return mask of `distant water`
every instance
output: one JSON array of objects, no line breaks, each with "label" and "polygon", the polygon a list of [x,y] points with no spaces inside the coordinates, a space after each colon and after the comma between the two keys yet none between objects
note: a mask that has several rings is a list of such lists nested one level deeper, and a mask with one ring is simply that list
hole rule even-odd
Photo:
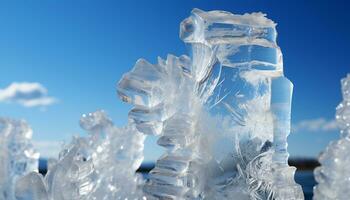
[{"label": "distant water", "polygon": [[[316,183],[315,179],[314,178],[313,173],[311,170],[307,170],[303,171],[302,170],[298,170],[295,175],[296,182],[300,184],[302,186],[305,197],[305,200],[312,200],[313,192],[313,188]],[[147,163],[142,165],[138,171],[146,178],[147,178],[148,173],[146,173],[154,167],[154,164],[150,163]],[[44,174],[46,173],[47,164],[46,160],[40,159],[39,166],[40,172]]]},{"label": "distant water", "polygon": [[314,178],[313,172],[311,171],[297,171],[295,175],[295,179],[297,183],[298,183],[302,186],[305,197],[305,200],[312,200],[313,192],[313,187],[315,186],[316,182]]}]

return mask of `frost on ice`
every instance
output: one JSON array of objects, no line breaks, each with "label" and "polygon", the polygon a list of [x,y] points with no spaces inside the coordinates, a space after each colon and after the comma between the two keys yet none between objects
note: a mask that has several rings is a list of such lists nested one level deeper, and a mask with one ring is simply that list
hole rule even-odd
[{"label": "frost on ice", "polygon": [[10,200],[14,199],[14,189],[16,181],[18,178],[38,169],[38,163],[39,153],[34,150],[32,144],[31,145],[32,130],[26,122],[22,120],[14,120],[6,118],[0,118],[0,200]]},{"label": "frost on ice", "polygon": [[322,200],[335,199],[344,200],[349,199],[350,195],[350,159],[349,155],[350,149],[350,74],[346,75],[348,76],[341,80],[343,101],[337,106],[336,111],[336,118],[338,125],[341,130],[341,138],[338,140],[330,143],[326,149],[319,158],[319,162],[321,163],[321,167],[316,168],[314,172],[316,181],[319,183],[314,189],[314,200]]},{"label": "frost on ice", "polygon": [[168,55],[166,59],[158,58],[158,63],[152,64],[143,59],[138,60],[132,71],[125,74],[118,84],[118,93],[122,100],[135,105],[129,113],[130,118],[140,133],[159,135],[158,144],[166,148],[164,155],[157,160],[155,168],[150,172],[149,179],[142,189],[149,198],[172,199],[303,199],[301,187],[294,182],[295,167],[288,167],[287,137],[290,131],[290,115],[293,84],[283,76],[283,68],[282,53],[277,45],[275,23],[268,19],[261,13],[237,15],[222,11],[205,12],[194,8],[191,16],[183,21],[180,26],[180,38],[191,47],[191,57]]}]

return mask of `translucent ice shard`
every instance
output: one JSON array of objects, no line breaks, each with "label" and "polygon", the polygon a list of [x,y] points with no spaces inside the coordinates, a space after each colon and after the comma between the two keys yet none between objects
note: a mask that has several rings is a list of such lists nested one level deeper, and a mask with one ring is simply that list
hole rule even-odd
[{"label": "translucent ice shard", "polygon": [[[197,173],[194,148],[197,148],[198,138],[195,134],[195,119],[194,115],[198,115],[199,107],[195,93],[195,83],[189,70],[191,64],[190,60],[187,56],[177,57],[169,55],[166,60],[158,59],[158,64],[153,65],[143,60],[139,60],[132,71],[124,75],[118,86],[118,92],[122,99],[135,105],[129,114],[130,118],[136,125],[138,130],[146,134],[150,134],[161,135],[157,143],[169,150],[157,161],[156,166],[150,173],[150,180],[144,187],[144,191],[154,197],[168,199],[176,199],[180,198],[190,191],[190,187],[196,187],[197,183],[195,179]],[[134,82],[139,82],[144,84],[140,90]],[[155,102],[151,104],[145,104],[142,102]],[[141,73],[152,70],[152,73]],[[145,90],[146,85],[149,89]],[[142,98],[142,101],[137,100]]]},{"label": "translucent ice shard", "polygon": [[326,200],[335,199],[344,200],[349,199],[350,195],[350,160],[349,156],[350,148],[350,74],[346,75],[348,76],[341,80],[343,101],[337,106],[336,111],[336,118],[338,125],[341,130],[341,137],[339,140],[331,142],[326,149],[319,158],[319,162],[322,163],[320,167],[316,168],[314,172],[316,181],[319,183],[314,189],[314,200]]},{"label": "translucent ice shard", "polygon": [[28,124],[22,120],[15,120],[4,118],[0,118],[0,200],[15,200],[14,191],[16,180],[20,177],[29,173],[32,171],[38,171],[38,163],[39,153],[34,150],[31,143],[32,131]]},{"label": "translucent ice shard", "polygon": [[48,172],[44,179],[39,173],[32,173],[18,180],[16,187],[16,198],[19,200],[41,200],[104,199],[142,199],[142,192],[139,187],[143,180],[135,174],[143,159],[143,148],[144,136],[135,129],[133,124],[130,124],[124,128],[118,128],[114,126],[112,122],[103,111],[98,111],[85,115],[81,118],[80,123],[81,127],[89,133],[89,137],[80,138],[76,138],[60,152],[58,161],[51,161]]},{"label": "translucent ice shard", "polygon": [[114,126],[111,120],[107,117],[105,113],[101,111],[97,111],[83,116],[80,121],[81,127],[88,131],[91,135],[90,144],[92,144],[92,152],[90,156],[92,160],[95,173],[94,187],[88,199],[142,199],[142,191],[138,189],[142,181],[142,178],[136,175],[136,171],[140,166],[143,159],[143,155],[144,135],[138,132],[132,123],[129,123],[125,128],[118,128]]},{"label": "translucent ice shard", "polygon": [[151,197],[161,199],[298,199],[303,199],[301,187],[294,182],[294,168],[288,166],[287,137],[290,131],[290,118],[292,83],[283,76],[282,54],[276,43],[276,35],[275,24],[260,13],[237,15],[222,11],[205,12],[194,8],[191,16],[183,21],[180,26],[180,38],[191,47],[191,58],[185,56],[177,57],[169,55],[166,60],[158,59],[158,64],[151,64],[142,59],[137,62],[133,70],[125,74],[118,84],[118,93],[121,99],[134,105],[129,115],[139,131],[148,134],[159,135],[158,144],[166,148],[166,152],[157,162],[155,167],[150,173],[149,180],[144,187],[144,191]]},{"label": "translucent ice shard", "polygon": [[25,176],[20,178],[20,179],[16,184],[16,189],[15,198],[18,200],[49,200],[48,198],[48,194],[46,186],[42,175],[36,172],[31,172],[31,173]]}]

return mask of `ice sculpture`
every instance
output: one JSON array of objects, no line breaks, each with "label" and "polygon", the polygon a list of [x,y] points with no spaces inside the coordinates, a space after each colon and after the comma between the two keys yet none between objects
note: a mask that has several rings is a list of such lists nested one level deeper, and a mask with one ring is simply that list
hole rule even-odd
[{"label": "ice sculpture", "polygon": [[342,88],[343,101],[337,106],[336,111],[336,118],[338,125],[341,130],[341,137],[339,140],[331,142],[326,149],[319,158],[319,162],[321,163],[321,166],[316,168],[314,172],[316,181],[319,183],[314,189],[314,199],[317,200],[331,200],[329,199],[345,200],[349,199],[350,195],[350,159],[349,155],[350,149],[350,74],[348,74],[347,77],[341,80]]},{"label": "ice sculpture", "polygon": [[143,199],[142,192],[139,188],[142,179],[135,174],[143,159],[143,146],[144,138],[143,134],[137,132],[132,124],[120,129],[114,126],[112,122],[103,111],[98,111],[83,116],[80,121],[81,127],[90,133],[89,137],[81,138],[76,138],[60,152],[59,158],[55,163],[51,161],[48,172],[45,178],[41,175],[35,172],[23,177],[17,182],[15,195],[17,200],[67,200],[78,199],[82,200],[87,199],[105,200],[114,199]]},{"label": "ice sculpture", "polygon": [[194,8],[191,16],[183,21],[180,26],[180,38],[191,48],[191,58],[187,56],[176,57],[170,54],[165,60],[158,58],[158,64],[152,64],[143,59],[138,60],[132,71],[125,74],[119,82],[117,91],[123,101],[133,104],[134,108],[129,113],[129,117],[141,133],[159,135],[158,144],[166,148],[165,154],[157,160],[155,168],[150,172],[149,179],[143,189],[148,198],[165,199],[291,199],[296,200],[303,199],[301,187],[294,182],[295,167],[288,167],[287,137],[290,131],[290,119],[292,83],[283,76],[283,64],[281,51],[276,42],[275,23],[260,13],[237,15],[222,11],[205,12]]},{"label": "ice sculpture", "polygon": [[0,200],[14,200],[14,188],[16,180],[20,177],[27,174],[32,171],[37,171],[38,167],[38,163],[39,153],[34,150],[31,143],[32,131],[28,124],[22,120],[15,120],[4,118],[0,118]]}]

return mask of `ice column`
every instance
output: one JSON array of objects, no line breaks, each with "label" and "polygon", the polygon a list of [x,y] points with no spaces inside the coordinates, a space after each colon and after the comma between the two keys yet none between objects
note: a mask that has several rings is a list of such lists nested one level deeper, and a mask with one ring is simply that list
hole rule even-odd
[{"label": "ice column", "polygon": [[341,85],[343,100],[336,108],[336,118],[338,125],[341,130],[341,137],[339,140],[331,142],[322,154],[320,155],[319,160],[321,166],[316,168],[314,172],[316,180],[319,184],[314,187],[314,200],[324,200],[335,199],[344,200],[349,199],[350,195],[350,159],[349,155],[350,149],[350,74],[346,75],[348,76],[341,80]]},{"label": "ice column", "polygon": [[[198,84],[200,97],[211,116],[223,122],[219,129],[223,134],[216,133],[216,140],[211,144],[220,147],[220,153],[213,153],[214,167],[225,170],[215,172],[215,176],[228,180],[233,178],[237,180],[239,172],[249,181],[247,194],[250,198],[299,199],[303,199],[301,187],[295,183],[294,178],[295,168],[288,166],[287,137],[290,132],[291,98],[292,92],[292,83],[283,76],[283,66],[282,53],[276,42],[277,33],[275,27],[275,23],[267,18],[261,13],[237,15],[222,11],[204,12],[194,8],[191,16],[182,22],[180,37],[192,47],[193,68],[198,69],[199,74],[204,72],[205,76]],[[222,150],[224,145],[223,141],[234,141],[234,147],[227,146],[226,150]],[[231,162],[234,167],[230,169],[226,166]],[[230,176],[226,175],[228,171],[234,172]],[[234,159],[229,162],[231,153]],[[235,187],[242,187],[238,183]],[[236,191],[232,196],[238,195]],[[270,158],[272,152],[272,161]]]},{"label": "ice column", "polygon": [[274,193],[274,199],[303,199],[302,189],[300,185],[296,184],[294,180],[294,176],[296,168],[288,166],[288,159],[289,155],[287,149],[287,138],[290,133],[291,113],[291,105],[293,85],[289,80],[283,77],[272,79],[271,96],[271,109],[273,117],[273,141],[274,151],[272,157],[272,162],[273,178],[272,183],[273,185],[272,190]]},{"label": "ice column", "polygon": [[15,120],[4,118],[0,118],[0,200],[15,200],[14,191],[15,183],[18,178],[38,169],[38,165],[39,153],[34,150],[31,143],[32,131],[28,124],[22,120]]}]

